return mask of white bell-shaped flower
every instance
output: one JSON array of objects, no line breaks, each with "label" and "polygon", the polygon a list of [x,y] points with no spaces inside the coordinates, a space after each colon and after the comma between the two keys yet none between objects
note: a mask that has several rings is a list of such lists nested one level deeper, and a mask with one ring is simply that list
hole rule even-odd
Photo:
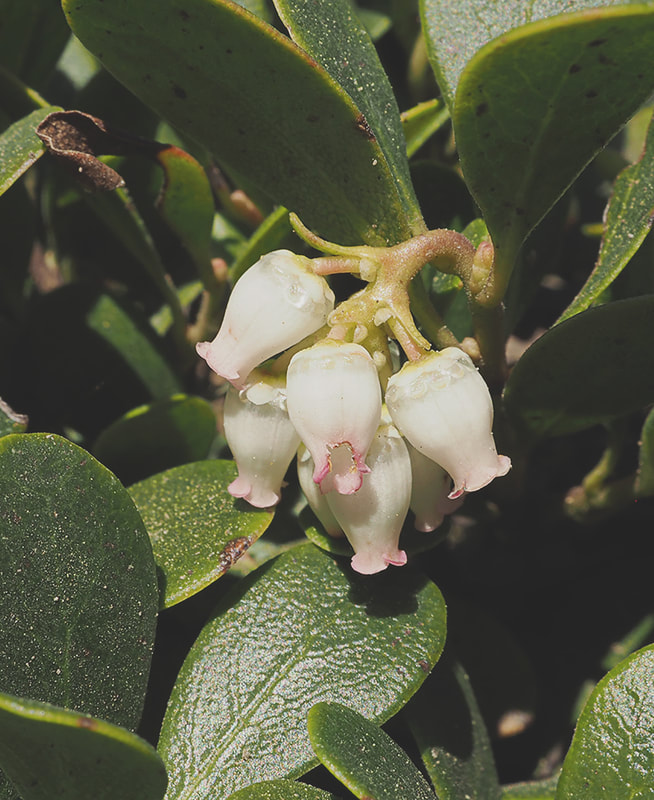
[{"label": "white bell-shaped flower", "polygon": [[297,472],[300,486],[306,498],[311,509],[322,525],[327,534],[335,538],[342,537],[344,532],[329,507],[326,499],[313,479],[314,463],[308,450],[304,445],[300,445],[297,455]]},{"label": "white bell-shaped flower", "polygon": [[467,354],[457,348],[449,347],[438,353],[430,353],[413,362],[407,362],[400,371],[389,379],[386,395],[386,402],[393,421],[400,431],[415,448],[445,469],[454,480],[454,488],[448,497],[455,499],[465,492],[480,490],[495,478],[507,474],[512,462],[505,456],[498,456],[492,434],[493,408],[488,387]]},{"label": "white bell-shaped flower", "polygon": [[369,471],[365,458],[380,420],[381,412],[381,391],[376,367],[369,353],[360,345],[327,340],[294,354],[289,366],[287,377],[288,410],[290,418],[314,461],[313,479],[325,494],[332,490],[345,494],[356,492],[361,485],[363,475]]},{"label": "white bell-shaped flower", "polygon": [[441,525],[445,516],[453,513],[463,504],[464,494],[455,499],[450,499],[449,495],[452,485],[452,481],[448,473],[438,464],[409,444],[407,445],[412,467],[412,486],[410,507],[415,515],[415,529],[424,532],[431,532]]},{"label": "white bell-shaped flower", "polygon": [[259,377],[255,372],[256,380],[240,391],[231,386],[225,399],[224,414],[224,425],[225,435],[237,465],[239,476],[227,487],[232,496],[242,498],[257,508],[266,508],[279,503],[284,475],[300,444],[300,439],[288,416],[283,378]]},{"label": "white bell-shaped flower", "polygon": [[355,494],[345,495],[331,493],[325,496],[331,510],[343,529],[355,552],[351,562],[353,569],[361,574],[373,574],[386,569],[388,565],[403,566],[407,560],[406,553],[398,548],[399,537],[408,511],[411,493],[411,466],[407,446],[387,416],[376,433],[368,453],[369,473],[364,476],[361,488]]},{"label": "white bell-shaped flower", "polygon": [[313,273],[309,266],[310,260],[286,250],[279,250],[265,255],[245,272],[235,285],[229,299],[221,328],[212,342],[201,342],[196,345],[197,352],[217,374],[225,378],[238,388],[242,388],[248,375],[257,365],[300,341],[323,326],[334,306],[334,295],[324,278]]}]

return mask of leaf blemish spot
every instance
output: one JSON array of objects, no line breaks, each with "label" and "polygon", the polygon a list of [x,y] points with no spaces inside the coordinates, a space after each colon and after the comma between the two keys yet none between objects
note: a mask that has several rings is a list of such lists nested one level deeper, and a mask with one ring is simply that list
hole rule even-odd
[{"label": "leaf blemish spot", "polygon": [[585,97],[589,99],[592,99],[598,96],[598,92],[594,89],[590,89],[585,93]]},{"label": "leaf blemish spot", "polygon": [[186,91],[180,86],[175,84],[173,86],[173,91],[176,97],[180,98],[181,99],[186,99],[187,95]]},{"label": "leaf blemish spot", "polygon": [[604,38],[600,38],[590,41],[587,46],[590,47],[597,47],[602,45],[606,43],[608,39]]},{"label": "leaf blemish spot", "polygon": [[488,105],[486,102],[482,102],[476,107],[475,112],[476,116],[479,117],[483,115],[488,112]]},{"label": "leaf blemish spot", "polygon": [[569,69],[569,73],[572,74],[579,72],[583,68],[578,64],[576,63],[571,65]]}]

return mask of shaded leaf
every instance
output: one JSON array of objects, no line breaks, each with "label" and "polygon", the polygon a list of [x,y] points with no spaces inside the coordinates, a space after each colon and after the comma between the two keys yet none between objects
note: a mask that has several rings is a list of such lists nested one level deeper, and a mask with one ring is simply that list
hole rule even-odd
[{"label": "shaded leaf", "polygon": [[164,583],[162,594],[162,607],[169,607],[195,594],[220,577],[240,558],[268,527],[274,515],[270,512],[254,509],[242,500],[237,500],[228,493],[227,487],[237,476],[236,466],[230,461],[210,460],[180,466],[146,479],[130,487],[129,492],[141,514],[151,539],[154,555]]},{"label": "shaded leaf", "polygon": [[550,778],[544,780],[523,782],[502,786],[501,800],[554,800],[558,781],[558,774]]},{"label": "shaded leaf", "polygon": [[113,423],[100,434],[93,448],[94,455],[120,478],[122,483],[127,485],[169,468],[206,458],[217,433],[217,421],[211,405],[202,398],[177,395],[171,398],[135,408]]},{"label": "shaded leaf", "polygon": [[58,58],[63,50],[70,35],[59,5],[48,0],[2,0],[2,12],[0,16],[0,63],[32,87],[41,88],[49,81]]},{"label": "shaded leaf", "polygon": [[639,453],[639,463],[635,489],[637,497],[645,497],[654,495],[654,410],[648,414],[642,430]]},{"label": "shaded leaf", "polygon": [[12,779],[23,800],[90,800],[115,800],[162,800],[167,781],[164,765],[154,749],[144,740],[124,729],[99,719],[47,704],[0,694],[0,765]]},{"label": "shaded leaf", "polygon": [[623,661],[603,678],[592,692],[581,714],[560,776],[556,793],[556,800],[597,800],[604,797],[614,800],[629,800],[651,797],[654,792],[654,644],[639,651]]},{"label": "shaded leaf", "polygon": [[532,22],[575,10],[618,4],[620,0],[575,0],[574,5],[567,0],[516,0],[505,3],[498,3],[493,0],[421,0],[420,5],[423,30],[427,42],[428,56],[434,70],[439,87],[448,106],[452,107],[458,83],[465,66],[482,46],[513,29]]},{"label": "shaded leaf", "polygon": [[198,638],[179,674],[162,727],[160,751],[170,770],[169,799],[219,800],[240,787],[271,778],[297,777],[316,764],[306,730],[306,713],[317,701],[343,702],[378,723],[392,716],[418,688],[441,653],[445,631],[445,606],[438,588],[408,568],[371,578],[359,576],[307,542],[276,558],[243,580],[235,594],[229,595]]},{"label": "shaded leaf", "polygon": [[498,800],[499,785],[488,734],[467,674],[461,664],[450,658],[444,658],[436,668],[417,697],[406,707],[409,723],[428,773],[440,800],[456,800],[468,796],[480,800]]},{"label": "shaded leaf", "polygon": [[426,781],[402,749],[379,727],[355,711],[341,704],[322,702],[312,707],[308,716],[308,729],[312,747],[322,764],[359,798],[374,798],[378,800],[396,800],[400,798],[411,798],[415,800],[437,800]]},{"label": "shaded leaf", "polygon": [[644,151],[639,161],[623,170],[617,178],[605,213],[604,232],[598,259],[593,271],[579,293],[557,321],[563,321],[593,304],[623,270],[644,241],[654,221],[654,124],[650,124]]},{"label": "shaded leaf", "polygon": [[634,411],[654,402],[654,352],[651,346],[651,326],[654,313],[654,296],[645,296],[616,302],[581,313],[550,330],[529,347],[513,369],[504,392],[505,405],[514,422],[526,433],[536,436],[556,435],[573,432]]},{"label": "shaded leaf", "polygon": [[261,782],[242,789],[230,795],[229,800],[339,800],[335,795],[313,787],[295,781],[283,780]]},{"label": "shaded leaf", "polygon": [[379,243],[407,236],[408,222],[390,170],[380,148],[360,123],[360,110],[316,62],[284,36],[253,15],[225,0],[187,0],[181,9],[174,0],[163,0],[151,6],[124,0],[101,4],[91,0],[65,0],[64,9],[73,31],[121,82],[181,131],[205,146],[230,168],[250,180],[276,202],[297,212],[305,224],[333,240]]},{"label": "shaded leaf", "polygon": [[411,158],[431,137],[437,131],[449,120],[450,114],[448,109],[440,98],[423,102],[404,112],[401,116],[406,143],[407,156]]},{"label": "shaded leaf", "polygon": [[654,87],[654,61],[650,58],[654,43],[654,6],[631,5],[584,11],[535,22],[509,32],[482,48],[464,69],[457,90],[453,120],[462,169],[472,193],[483,212],[496,249],[496,265],[501,284],[506,282],[523,240],[586,165],[650,95]]},{"label": "shaded leaf", "polygon": [[29,421],[27,416],[16,412],[4,401],[0,397],[0,436],[3,436],[14,433],[21,433],[25,431]]},{"label": "shaded leaf", "polygon": [[[39,428],[67,425],[94,437],[119,416],[140,404],[156,399],[166,399],[182,391],[179,380],[165,357],[162,345],[139,310],[125,301],[82,284],[66,286],[36,299],[30,310],[29,324],[16,355],[22,410],[29,414]],[[40,364],[38,371],[31,368],[34,363]],[[47,359],[42,356],[47,342]]]},{"label": "shaded leaf", "polygon": [[0,606],[0,674],[3,688],[12,694],[50,702],[132,728],[139,722],[149,671],[157,608],[156,577],[150,544],[135,506],[116,478],[85,451],[60,437],[49,434],[17,434],[0,438],[0,582],[3,588],[3,602]]},{"label": "shaded leaf", "polygon": [[45,148],[35,131],[38,124],[49,114],[58,108],[54,106],[48,106],[34,111],[5,130],[0,137],[0,195],[16,182],[45,152]]},{"label": "shaded leaf", "polygon": [[405,138],[398,105],[391,85],[374,46],[364,26],[355,13],[350,0],[275,0],[276,8],[292,39],[314,58],[349,95],[361,112],[361,118],[356,121],[359,128],[379,144],[386,158],[406,216],[414,233],[421,233],[424,229],[420,212],[410,179]]}]

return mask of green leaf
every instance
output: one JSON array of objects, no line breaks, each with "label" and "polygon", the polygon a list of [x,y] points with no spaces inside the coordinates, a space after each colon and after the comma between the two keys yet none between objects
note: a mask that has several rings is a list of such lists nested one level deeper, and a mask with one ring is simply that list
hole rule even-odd
[{"label": "green leaf", "polygon": [[229,796],[229,800],[339,800],[335,795],[313,787],[293,781],[285,780],[261,782],[242,789]]},{"label": "green leaf", "polygon": [[374,798],[378,800],[396,800],[401,797],[413,800],[436,800],[436,797],[423,777],[402,749],[381,729],[357,712],[341,704],[331,702],[321,702],[312,707],[308,715],[308,727],[311,744],[320,761],[358,798]]},{"label": "green leaf", "polygon": [[242,786],[265,779],[300,776],[315,764],[306,729],[306,713],[317,701],[343,702],[378,723],[391,717],[419,687],[442,651],[445,632],[445,605],[438,588],[408,568],[371,578],[359,576],[308,542],[283,554],[243,580],[199,636],[177,679],[162,728],[159,748],[170,772],[169,800],[220,800]]},{"label": "green leaf", "polygon": [[315,59],[348,94],[364,116],[360,124],[368,134],[377,140],[387,161],[405,213],[414,234],[423,232],[424,226],[409,174],[406,144],[398,106],[393,90],[374,46],[365,28],[353,10],[350,0],[275,0],[275,6],[292,39]]},{"label": "green leaf", "polygon": [[654,645],[650,645],[622,662],[602,679],[593,691],[582,712],[558,782],[556,800],[596,800],[603,798],[614,800],[644,800],[654,794]]},{"label": "green leaf", "polygon": [[480,800],[498,800],[499,785],[488,734],[467,674],[461,664],[448,657],[441,661],[427,681],[420,694],[407,708],[410,726],[417,742],[423,761],[440,800],[456,800],[468,796]]},{"label": "green leaf", "polygon": [[644,241],[654,221],[654,124],[650,124],[644,151],[639,161],[623,170],[617,178],[605,213],[604,224],[604,233],[597,262],[593,271],[579,293],[557,321],[562,321],[591,306],[623,270]]},{"label": "green leaf", "polygon": [[401,115],[406,143],[407,156],[411,158],[429,138],[449,120],[451,114],[441,99],[432,99],[418,104]]},{"label": "green leaf", "polygon": [[550,778],[539,781],[533,781],[523,782],[502,786],[501,800],[554,800],[558,781],[558,774]]},{"label": "green leaf", "polygon": [[58,436],[38,433],[10,435],[0,439],[0,581],[4,598],[0,608],[0,679],[5,690],[19,696],[33,698],[97,716],[129,728],[135,728],[140,718],[149,670],[157,610],[157,592],[154,562],[144,526],[132,501],[117,479],[84,450]]},{"label": "green leaf", "polygon": [[643,426],[640,443],[638,472],[636,481],[635,492],[638,497],[646,497],[654,495],[654,409],[648,415]]},{"label": "green leaf", "polygon": [[115,800],[162,800],[167,781],[164,765],[154,749],[144,740],[124,729],[99,719],[47,704],[0,694],[0,765],[12,779],[23,800]]},{"label": "green leaf", "polygon": [[507,283],[517,253],[525,238],[587,164],[650,95],[654,87],[654,6],[632,5],[578,12],[532,23],[509,32],[482,48],[464,69],[457,90],[452,119],[463,172],[472,193],[483,212],[496,249],[496,267],[500,284]]},{"label": "green leaf", "polygon": [[183,150],[173,145],[167,145],[155,155],[164,172],[164,182],[157,205],[158,210],[192,257],[200,275],[210,268],[210,252],[211,236],[215,207],[212,191],[208,178],[202,166],[198,161]]},{"label": "green leaf", "polygon": [[654,351],[651,346],[651,329],[654,312],[654,296],[646,296],[616,302],[581,313],[548,331],[527,350],[512,371],[504,392],[504,400],[509,415],[525,434],[548,436],[570,433],[634,411],[654,402]]},{"label": "green leaf", "polygon": [[21,433],[26,430],[28,422],[27,416],[16,412],[4,401],[0,397],[0,437],[14,433]]},{"label": "green leaf", "polygon": [[513,0],[499,4],[493,0],[421,0],[420,5],[423,30],[427,43],[428,56],[434,70],[439,87],[448,106],[452,108],[459,80],[466,65],[483,45],[513,29],[532,22],[568,12],[573,8],[576,12],[584,9],[618,4],[620,0],[575,0],[573,5],[567,0],[540,0],[537,4],[532,0]]},{"label": "green leaf", "polygon": [[123,484],[128,485],[156,473],[172,467],[206,458],[217,434],[215,414],[210,404],[202,398],[177,395],[171,398],[133,409],[104,430],[95,443],[93,450],[95,456],[118,476]]},{"label": "green leaf", "polygon": [[184,465],[150,477],[130,487],[129,491],[141,515],[151,539],[155,559],[165,583],[162,592],[162,607],[169,607],[195,594],[222,576],[232,565],[261,535],[268,527],[273,517],[272,512],[256,510],[243,501],[234,499],[227,491],[227,486],[238,476],[234,462],[214,460]]},{"label": "green leaf", "polygon": [[114,76],[170,123],[212,151],[226,166],[247,178],[274,201],[298,213],[305,224],[333,241],[379,244],[407,237],[408,221],[390,170],[380,147],[361,122],[359,109],[333,79],[307,54],[269,25],[227,0],[186,0],[182,9],[175,0],[163,0],[151,5],[125,0],[99,4],[94,0],[64,0],[64,11],[74,32]]},{"label": "green leaf", "polygon": [[0,137],[0,196],[11,186],[46,152],[46,148],[35,132],[37,125],[49,114],[60,109],[55,106],[48,106],[36,110],[7,128]]}]

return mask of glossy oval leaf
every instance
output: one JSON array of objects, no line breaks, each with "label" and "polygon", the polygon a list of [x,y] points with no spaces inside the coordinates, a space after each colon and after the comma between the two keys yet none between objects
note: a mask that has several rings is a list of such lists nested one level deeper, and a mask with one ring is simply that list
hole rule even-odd
[{"label": "glossy oval leaf", "polygon": [[0,135],[0,196],[8,189],[46,152],[46,148],[35,132],[36,127],[51,113],[61,109],[54,106],[47,106],[43,108],[39,108],[13,124]]},{"label": "glossy oval leaf", "polygon": [[374,798],[378,800],[396,800],[401,797],[413,800],[437,800],[435,795],[421,774],[402,749],[379,727],[355,711],[341,704],[321,702],[312,707],[308,715],[308,729],[312,747],[322,764],[358,798]]},{"label": "glossy oval leaf", "polygon": [[422,25],[427,44],[428,57],[434,70],[439,87],[448,106],[452,109],[457,86],[462,72],[468,62],[482,46],[512,29],[529,23],[575,10],[618,4],[619,0],[574,0],[574,4],[566,0],[516,0],[500,3],[495,0],[420,0]]},{"label": "glossy oval leaf", "polygon": [[650,124],[644,150],[639,161],[623,170],[618,177],[605,212],[603,237],[597,262],[590,276],[580,291],[558,321],[562,321],[591,306],[623,270],[640,247],[654,222],[654,124]]},{"label": "glossy oval leaf", "polygon": [[236,466],[232,461],[208,460],[180,466],[150,477],[130,487],[129,492],[140,513],[150,537],[156,562],[160,572],[162,607],[172,606],[195,594],[222,576],[266,530],[273,518],[272,512],[254,509],[244,501],[233,498],[226,489],[237,476]]},{"label": "glossy oval leaf", "polygon": [[306,53],[266,23],[228,0],[185,0],[182,8],[176,0],[162,0],[152,5],[125,0],[99,4],[96,0],[64,0],[64,10],[75,35],[97,56],[114,76],[179,130],[205,146],[224,163],[249,180],[274,201],[298,213],[305,224],[330,239],[345,242],[381,243],[407,237],[408,221],[382,150],[361,119],[361,112],[330,76]]},{"label": "glossy oval leaf", "polygon": [[229,800],[338,800],[337,796],[323,790],[294,781],[286,780],[279,780],[275,781],[264,781],[239,790],[229,796]]},{"label": "glossy oval leaf", "polygon": [[292,39],[320,64],[349,95],[364,116],[358,124],[377,140],[386,158],[413,233],[423,233],[422,219],[409,174],[406,143],[397,102],[389,80],[370,37],[359,17],[354,12],[351,0],[275,0],[275,6]]},{"label": "glossy oval leaf", "polygon": [[3,436],[14,433],[22,433],[26,430],[28,422],[28,416],[16,412],[0,397],[0,436]]},{"label": "glossy oval leaf", "polygon": [[0,694],[0,766],[11,779],[23,800],[130,800],[161,800],[165,793],[167,778],[164,765],[154,749],[144,740],[125,729],[96,718],[47,704]]},{"label": "glossy oval leaf", "polygon": [[480,800],[498,800],[499,784],[488,733],[467,674],[460,663],[446,657],[439,664],[430,676],[420,693],[407,708],[408,720],[429,776],[440,800],[458,800],[467,796]]},{"label": "glossy oval leaf", "polygon": [[0,678],[4,689],[16,695],[53,703],[134,729],[139,721],[149,673],[157,610],[157,590],[154,562],[148,537],[134,503],[115,477],[87,452],[59,436],[38,433],[9,435],[0,439],[0,584],[4,595],[0,610]]},{"label": "glossy oval leaf", "polygon": [[506,282],[524,239],[593,157],[629,119],[654,90],[654,6],[641,4],[577,12],[533,23],[511,31],[483,47],[466,66],[459,81],[453,112],[454,129],[463,172],[471,192],[482,210],[496,249],[496,262],[501,281]]},{"label": "glossy oval leaf", "polygon": [[636,496],[641,497],[654,496],[654,409],[648,415],[643,426],[640,443],[638,471],[635,488]]},{"label": "glossy oval leaf", "polygon": [[370,578],[361,576],[307,542],[278,557],[247,577],[225,602],[199,636],[178,676],[162,728],[159,749],[170,772],[169,800],[220,800],[239,788],[261,780],[298,777],[316,764],[306,729],[306,714],[316,702],[327,701],[344,703],[378,723],[393,715],[419,687],[442,651],[445,632],[445,605],[438,588],[408,568]]},{"label": "glossy oval leaf", "polygon": [[612,800],[643,800],[654,795],[654,645],[650,645],[624,660],[601,680],[590,696],[580,716],[558,783],[556,800],[598,800],[603,797]]},{"label": "glossy oval leaf", "polygon": [[119,477],[125,486],[154,474],[182,464],[201,460],[207,457],[212,444],[217,435],[217,421],[211,405],[203,398],[176,395],[171,398],[135,408],[104,430],[95,442],[93,454]]},{"label": "glossy oval leaf", "polygon": [[505,406],[514,423],[527,434],[534,436],[558,435],[584,429],[609,419],[635,411],[654,402],[654,351],[651,345],[652,320],[654,316],[654,296],[645,296],[616,302],[581,313],[548,331],[527,350],[512,371],[504,393]]}]

